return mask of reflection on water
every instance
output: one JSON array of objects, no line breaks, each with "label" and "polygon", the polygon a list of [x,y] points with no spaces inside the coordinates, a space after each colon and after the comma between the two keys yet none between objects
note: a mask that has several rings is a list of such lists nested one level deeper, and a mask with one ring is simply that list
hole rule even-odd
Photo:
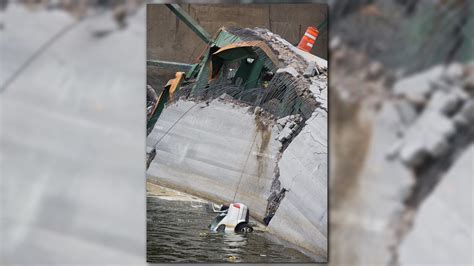
[{"label": "reflection on water", "polygon": [[148,196],[147,201],[147,262],[159,262],[284,262],[313,262],[310,258],[298,251],[273,242],[266,238],[264,232],[255,231],[249,234],[215,233],[208,231],[207,226],[215,216],[209,209],[206,203],[179,201],[170,201]]}]

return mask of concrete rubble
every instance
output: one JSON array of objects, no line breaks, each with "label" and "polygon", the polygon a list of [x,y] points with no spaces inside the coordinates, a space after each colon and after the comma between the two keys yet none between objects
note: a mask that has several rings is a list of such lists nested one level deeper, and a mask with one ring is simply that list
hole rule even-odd
[{"label": "concrete rubble", "polygon": [[327,114],[325,110],[317,109],[307,121],[299,134],[294,137],[290,145],[284,150],[278,163],[280,187],[288,190],[275,215],[269,225],[269,231],[314,252],[320,256],[324,256],[325,248],[327,244],[327,169],[328,165],[327,150]]},{"label": "concrete rubble", "polygon": [[317,68],[316,62],[309,62],[308,66],[303,74],[303,76],[307,78],[315,76],[320,74],[318,69]]},{"label": "concrete rubble", "polygon": [[401,96],[405,98],[412,103],[421,105],[425,104],[428,98],[431,91],[431,85],[435,80],[438,77],[444,72],[444,66],[435,66],[429,70],[413,76],[403,79],[395,84],[393,89],[395,96]]},{"label": "concrete rubble", "polygon": [[300,75],[298,73],[293,67],[289,66],[290,67],[282,68],[278,69],[277,72],[278,73],[288,73],[294,77],[296,78]]},{"label": "concrete rubble", "polygon": [[[370,69],[364,69],[358,78],[346,77],[347,72],[372,63],[367,58],[340,44],[332,52],[336,63],[332,67],[331,99],[338,107],[331,122],[331,139],[336,138],[331,154],[331,265],[349,264],[356,265],[402,265],[444,263],[472,263],[472,230],[467,230],[472,223],[472,145],[474,141],[474,126],[472,101],[474,96],[470,91],[470,81],[474,74],[472,65],[455,63],[445,66],[436,66],[417,74],[400,79],[391,86],[385,70],[373,68],[382,75],[372,75]],[[336,64],[341,54],[355,58],[350,65]],[[361,238],[365,244],[360,245]],[[351,88],[362,88],[356,91]]]},{"label": "concrete rubble", "polygon": [[298,115],[291,115],[277,120],[277,125],[279,132],[278,137],[277,135],[277,140],[283,143],[288,140],[290,140],[292,135],[296,132],[299,126],[298,123],[301,122],[302,118]]},{"label": "concrete rubble", "polygon": [[[445,68],[438,66],[424,73],[417,75],[416,79],[418,83],[411,87],[407,87],[402,91],[401,86],[410,84],[403,80],[395,84],[395,95],[407,98],[397,100],[405,104],[405,108],[416,108],[415,105],[422,105],[420,113],[413,123],[401,132],[400,143],[393,144],[398,147],[398,156],[404,163],[412,167],[420,166],[426,157],[430,157],[435,158],[443,155],[450,147],[449,139],[455,135],[458,130],[469,125],[472,120],[473,115],[472,110],[472,100],[464,90],[456,85],[454,81],[462,78],[463,70],[458,64],[454,64]],[[415,102],[411,101],[413,94],[409,88],[423,88],[423,101],[418,101],[422,98],[413,97],[419,99]],[[450,82],[440,82],[438,81],[453,80]],[[392,156],[396,155],[397,151],[393,151]],[[446,70],[440,74],[439,70]],[[413,81],[413,77],[407,79]]]},{"label": "concrete rubble", "polygon": [[[268,105],[254,106],[234,98],[225,92],[216,98],[202,99],[183,97],[167,105],[147,139],[147,147],[156,147],[156,155],[147,172],[148,180],[191,193],[218,202],[225,203],[242,200],[249,206],[251,216],[268,226],[270,232],[278,237],[296,245],[316,261],[325,261],[327,257],[327,128],[327,62],[312,55],[301,56],[304,52],[295,53],[295,48],[277,35],[263,29],[240,29],[240,34],[249,38],[264,39],[282,62],[283,67],[277,70],[275,75],[289,81],[296,94],[303,99],[307,107],[305,113],[281,116]],[[303,76],[308,67],[318,68],[309,75]]]}]

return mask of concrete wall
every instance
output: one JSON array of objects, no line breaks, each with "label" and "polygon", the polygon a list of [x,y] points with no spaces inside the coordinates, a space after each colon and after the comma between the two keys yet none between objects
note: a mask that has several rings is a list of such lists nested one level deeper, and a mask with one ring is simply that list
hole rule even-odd
[{"label": "concrete wall", "polygon": [[[281,4],[225,5],[197,5],[183,4],[182,7],[212,35],[221,27],[262,27],[280,35],[294,45],[298,43],[308,26],[315,26],[322,22],[327,16],[327,5],[321,4]],[[160,4],[148,4],[147,9],[147,58],[187,62],[192,62],[197,58],[206,45],[182,22],[165,6]],[[314,47],[312,53],[327,60],[327,27],[321,31]]]},{"label": "concrete wall", "polygon": [[313,252],[322,257],[327,255],[327,198],[327,169],[328,165],[327,154],[327,111],[319,109],[306,121],[306,125],[285,150],[278,164],[280,172],[280,185],[288,190],[277,211],[269,224],[269,230],[285,239]]},{"label": "concrete wall", "polygon": [[270,120],[268,126],[263,126],[262,118],[249,111],[249,107],[244,107],[216,99],[208,104],[181,100],[167,106],[147,140],[147,150],[156,147],[156,155],[147,172],[147,177],[150,181],[211,200],[218,203],[243,202],[249,206],[252,217],[263,223],[276,166],[280,172],[281,187],[288,189],[268,228],[271,233],[304,249],[317,261],[325,261],[327,256],[327,113],[321,109],[316,110],[302,130],[285,150],[279,160],[281,144],[277,139],[281,131]]},{"label": "concrete wall", "polygon": [[161,116],[147,140],[147,147],[156,146],[156,155],[148,171],[148,177],[164,185],[218,202],[226,203],[234,201],[244,202],[249,206],[252,216],[262,222],[265,214],[267,202],[273,177],[273,171],[276,162],[275,157],[281,144],[272,137],[271,127],[265,128],[259,127],[258,122],[251,113],[247,113],[247,108],[225,104],[216,100],[207,105],[186,101],[180,101],[167,107]]}]

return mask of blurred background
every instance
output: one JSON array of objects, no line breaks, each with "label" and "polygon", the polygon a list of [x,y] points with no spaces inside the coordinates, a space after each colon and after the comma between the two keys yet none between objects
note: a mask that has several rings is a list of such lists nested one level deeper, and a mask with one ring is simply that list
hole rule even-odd
[{"label": "blurred background", "polygon": [[[145,264],[145,139],[146,33],[146,7],[144,1],[4,1],[0,2],[0,167],[0,255],[2,264]],[[329,38],[330,44],[328,57],[330,70],[330,207],[329,260],[331,265],[355,265],[472,264],[472,235],[474,136],[473,4],[466,0],[405,1],[401,0],[330,0]]]},{"label": "blurred background", "polygon": [[473,209],[472,184],[474,156],[473,105],[473,6],[470,1],[330,1],[330,183],[330,264],[381,265],[417,265],[436,264],[451,265],[472,264],[472,213]]}]

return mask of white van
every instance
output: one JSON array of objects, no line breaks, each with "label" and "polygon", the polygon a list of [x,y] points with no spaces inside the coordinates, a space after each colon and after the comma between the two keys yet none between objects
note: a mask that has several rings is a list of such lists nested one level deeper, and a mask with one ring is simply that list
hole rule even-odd
[{"label": "white van", "polygon": [[228,208],[221,205],[219,209],[216,210],[215,206],[213,204],[213,210],[219,213],[217,217],[208,226],[211,231],[218,232],[228,232],[245,233],[249,233],[253,231],[253,228],[248,224],[249,220],[249,214],[248,207],[241,203],[231,203]]}]

